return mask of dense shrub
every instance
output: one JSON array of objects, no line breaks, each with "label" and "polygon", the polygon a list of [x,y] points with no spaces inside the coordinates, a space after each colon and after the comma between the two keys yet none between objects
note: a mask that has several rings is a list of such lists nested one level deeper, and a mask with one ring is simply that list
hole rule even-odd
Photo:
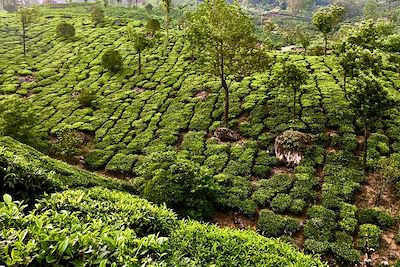
[{"label": "dense shrub", "polygon": [[285,211],[290,207],[292,203],[292,199],[290,195],[286,194],[278,194],[277,196],[272,199],[271,206],[272,210],[276,212],[281,213]]},{"label": "dense shrub", "polygon": [[359,234],[358,232],[359,237],[358,242],[358,246],[362,249],[366,250],[368,248],[378,249],[380,246],[380,241],[382,230],[380,230],[378,226],[371,224],[361,224],[359,228]]},{"label": "dense shrub", "polygon": [[[96,92],[90,88],[89,87],[82,90],[77,98],[82,108],[83,107],[91,107],[93,103],[93,102],[96,98]],[[109,63],[104,63],[107,64]]]},{"label": "dense shrub", "polygon": [[87,190],[69,190],[49,196],[38,203],[34,211],[23,213],[25,206],[14,202],[8,194],[4,196],[5,202],[0,202],[1,226],[0,241],[0,261],[8,266],[25,265],[43,265],[118,266],[122,265],[161,266],[254,266],[286,266],[291,265],[314,266],[326,266],[317,257],[303,254],[292,246],[279,241],[265,238],[252,231],[241,231],[188,221],[177,221],[176,215],[164,207],[158,207],[127,193],[98,188]]},{"label": "dense shrub", "polygon": [[332,252],[339,261],[341,263],[345,266],[352,266],[359,263],[360,261],[360,256],[361,256],[359,251],[353,248],[352,244],[337,242],[335,242],[330,245]]},{"label": "dense shrub", "polygon": [[330,241],[333,237],[333,231],[336,226],[336,217],[335,212],[324,207],[315,205],[308,210],[307,214],[309,218],[304,226],[304,234],[306,238],[314,239],[314,240],[323,242]]},{"label": "dense shrub", "polygon": [[358,208],[354,205],[346,203],[343,203],[340,209],[339,216],[340,220],[338,223],[340,228],[345,231],[349,233],[353,233],[355,230],[357,223],[356,215],[357,209]]},{"label": "dense shrub", "polygon": [[255,201],[261,205],[266,205],[270,201],[271,201],[273,197],[280,193],[288,193],[293,183],[294,178],[286,174],[277,174],[268,179],[263,179],[259,181],[259,186],[255,192],[253,193],[252,197]]},{"label": "dense shrub", "polygon": [[159,30],[161,26],[159,21],[157,19],[151,18],[150,20],[149,18],[146,24],[146,31],[152,36],[154,36],[156,32],[157,31]]},{"label": "dense shrub", "polygon": [[73,25],[66,23],[60,23],[56,28],[56,34],[58,37],[71,38],[75,36],[75,29]]},{"label": "dense shrub", "polygon": [[176,208],[192,217],[197,218],[207,217],[211,215],[212,209],[211,201],[213,197],[213,182],[211,173],[209,169],[186,158],[178,158],[175,152],[165,152],[163,153],[152,153],[144,158],[141,165],[138,169],[138,173],[143,179],[142,193],[147,198],[157,203],[166,203],[170,206]]},{"label": "dense shrub", "polygon": [[100,23],[104,22],[105,18],[105,12],[103,8],[101,6],[97,5],[93,7],[91,11],[91,17],[94,24],[96,25]]},{"label": "dense shrub", "polygon": [[47,200],[41,201],[33,212],[26,216],[22,213],[24,206],[11,202],[11,196],[5,196],[6,203],[0,203],[0,213],[2,217],[0,227],[4,230],[0,235],[0,247],[9,247],[0,251],[0,261],[10,266],[23,265],[61,265],[80,264],[105,266],[109,264],[121,265],[142,263],[150,261],[162,261],[162,251],[165,251],[167,239],[159,236],[159,231],[167,233],[171,231],[176,219],[175,215],[165,208],[154,207],[146,201],[125,193],[113,192],[101,188],[85,191],[81,190],[71,191],[53,195]]},{"label": "dense shrub", "polygon": [[79,170],[61,161],[55,160],[39,152],[28,146],[18,142],[8,137],[0,137],[0,174],[2,185],[0,189],[1,193],[11,193],[17,197],[31,200],[47,191],[47,193],[70,188],[101,186],[109,188],[119,189],[132,192],[133,188],[125,182],[115,179],[102,177],[85,171]]},{"label": "dense shrub", "polygon": [[89,169],[94,170],[98,170],[105,167],[106,165],[113,155],[113,151],[102,150],[100,149],[95,149],[85,156],[85,163]]},{"label": "dense shrub", "polygon": [[283,234],[291,235],[296,232],[300,230],[300,225],[298,221],[289,217],[278,215],[271,211],[265,210],[261,210],[259,214],[258,229],[262,234],[268,237],[275,237],[279,236]]},{"label": "dense shrub", "polygon": [[35,132],[33,128],[38,120],[37,115],[33,110],[33,107],[31,103],[16,96],[12,96],[0,101],[0,134],[9,136],[20,141],[26,142],[35,140]]},{"label": "dense shrub", "polygon": [[378,208],[368,208],[360,210],[357,214],[358,219],[360,224],[366,224],[368,223],[377,225],[383,229],[384,229],[388,228],[392,226],[394,222],[394,220],[390,214]]},{"label": "dense shrub", "polygon": [[75,131],[67,129],[59,131],[56,134],[56,139],[55,143],[52,144],[52,152],[59,155],[73,156],[78,154],[80,150],[79,149],[82,144],[83,144],[83,140],[79,137]]},{"label": "dense shrub", "polygon": [[102,65],[103,67],[108,69],[113,72],[117,72],[118,71],[122,68],[123,62],[122,63],[122,58],[119,52],[114,50],[109,50],[105,52],[102,57]]}]

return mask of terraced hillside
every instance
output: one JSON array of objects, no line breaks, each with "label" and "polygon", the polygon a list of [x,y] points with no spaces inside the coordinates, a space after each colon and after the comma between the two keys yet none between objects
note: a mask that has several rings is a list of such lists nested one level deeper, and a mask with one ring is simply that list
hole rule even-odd
[{"label": "terraced hillside", "polygon": [[[10,138],[1,138],[0,176],[5,178],[5,188],[14,179],[22,183],[18,185],[18,192],[30,193],[40,199],[28,207],[22,203],[14,200],[7,194],[3,196],[4,201],[0,202],[0,229],[0,263],[9,266],[43,265],[60,266],[117,266],[122,265],[139,266],[207,266],[214,263],[219,266],[237,264],[244,266],[326,266],[316,257],[304,255],[292,246],[276,240],[268,239],[251,231],[234,231],[192,221],[178,220],[176,214],[165,206],[157,206],[130,193],[107,188],[118,188],[125,191],[128,187],[122,182],[105,184],[100,177],[68,166],[62,162],[50,159],[41,153]],[[39,191],[31,192],[33,187],[51,192],[65,190],[44,196]],[[245,248],[246,254],[240,253]],[[86,180],[91,182],[81,183]],[[232,256],[234,250],[236,255]]]},{"label": "terraced hillside", "polygon": [[[270,54],[271,69],[239,81],[231,80],[229,127],[237,131],[241,137],[235,142],[223,142],[212,136],[214,131],[222,125],[224,93],[219,81],[203,72],[192,60],[191,48],[183,31],[173,30],[168,37],[163,34],[152,49],[144,51],[142,75],[138,75],[137,58],[126,33],[126,24],[142,27],[143,14],[132,15],[135,19],[123,18],[121,25],[116,25],[114,17],[109,16],[105,27],[94,27],[85,7],[79,6],[80,13],[76,15],[76,9],[42,9],[46,17],[28,29],[28,57],[23,57],[13,16],[1,13],[0,44],[0,91],[2,100],[16,93],[33,105],[33,110],[38,122],[35,129],[52,142],[57,142],[57,133],[69,128],[85,138],[77,158],[65,158],[91,170],[98,170],[110,176],[129,178],[128,183],[140,193],[154,201],[159,200],[151,192],[174,186],[173,182],[164,186],[160,181],[169,179],[167,170],[174,160],[183,158],[197,176],[210,178],[214,193],[205,200],[204,210],[217,210],[216,222],[222,225],[258,228],[259,232],[268,237],[291,236],[296,244],[307,252],[333,256],[335,262],[343,265],[357,263],[365,248],[365,244],[373,239],[377,258],[400,258],[400,247],[395,241],[397,227],[392,218],[398,217],[397,200],[374,202],[378,193],[374,188],[374,164],[382,156],[398,159],[400,148],[400,114],[397,108],[390,110],[384,120],[376,123],[377,129],[370,137],[368,159],[372,174],[365,176],[360,166],[362,133],[353,127],[353,118],[342,82],[343,77],[335,56],[319,57],[274,53]],[[306,153],[300,165],[293,168],[287,167],[276,159],[274,148],[275,137],[288,129],[294,129],[314,135],[315,144]],[[309,75],[300,97],[299,118],[291,125],[291,93],[275,83],[277,71],[283,63],[290,61],[304,67]],[[381,80],[392,99],[399,100],[400,77],[386,60]],[[109,49],[116,49],[123,55],[124,69],[118,73],[107,72],[100,64],[103,53]],[[76,39],[68,42],[55,36],[55,26],[64,20],[74,25],[77,31]],[[76,97],[89,88],[96,97],[91,107],[82,107]],[[148,167],[156,174],[150,178],[142,173]],[[173,202],[176,196],[171,195],[171,203],[180,209],[182,204]],[[198,195],[209,185],[200,183]],[[184,191],[179,197],[187,198]],[[187,212],[194,217],[203,217]]]}]

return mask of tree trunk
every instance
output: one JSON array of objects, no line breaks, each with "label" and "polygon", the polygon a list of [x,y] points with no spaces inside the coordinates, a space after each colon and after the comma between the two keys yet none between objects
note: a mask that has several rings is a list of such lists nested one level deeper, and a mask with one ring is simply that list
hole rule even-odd
[{"label": "tree trunk", "polygon": [[23,53],[25,57],[26,55],[26,27],[24,22],[22,25],[22,35],[23,49]]},{"label": "tree trunk", "polygon": [[327,35],[325,35],[324,38],[324,56],[326,56],[327,52]]},{"label": "tree trunk", "polygon": [[[229,114],[229,89],[227,84],[225,80],[224,65],[224,56],[222,52],[221,54],[221,59],[220,63],[221,73],[221,82],[222,86],[224,89],[225,94],[224,113],[224,126],[226,127],[228,126]],[[222,51],[222,49],[220,50]]]},{"label": "tree trunk", "polygon": [[363,168],[365,172],[367,169],[367,164],[368,148],[368,141],[369,135],[367,126],[365,126],[364,131],[364,137],[363,154]]},{"label": "tree trunk", "polygon": [[295,88],[293,98],[293,112],[292,117],[293,123],[295,123],[296,115],[296,99],[297,91]]},{"label": "tree trunk", "polygon": [[138,65],[139,67],[138,66],[139,74],[140,76],[141,72],[141,52],[139,49],[138,54]]}]

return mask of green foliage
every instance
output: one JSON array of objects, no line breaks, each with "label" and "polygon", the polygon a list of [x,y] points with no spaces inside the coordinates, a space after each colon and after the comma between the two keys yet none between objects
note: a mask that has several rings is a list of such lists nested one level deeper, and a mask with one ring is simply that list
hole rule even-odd
[{"label": "green foliage", "polygon": [[[78,96],[77,99],[81,106],[82,107],[91,107],[96,98],[96,92],[92,89],[89,87],[87,87],[82,90]],[[108,64],[110,63],[106,63],[104,64]]]},{"label": "green foliage", "polygon": [[296,232],[300,230],[300,225],[298,221],[289,217],[278,215],[271,211],[265,210],[261,210],[259,214],[258,226],[258,230],[264,235],[268,237],[275,237],[279,236],[283,234],[291,235]]},{"label": "green foliage", "polygon": [[170,206],[175,208],[179,208],[191,217],[198,218],[210,216],[212,211],[211,201],[213,193],[213,183],[210,170],[186,158],[180,158],[173,152],[166,152],[162,153],[153,153],[149,155],[144,159],[142,164],[138,169],[139,175],[145,179],[143,186],[143,196],[157,203],[165,203]]},{"label": "green foliage", "polygon": [[58,37],[71,38],[75,36],[75,29],[73,25],[66,23],[61,23],[57,25],[56,30],[56,34]]},{"label": "green foliage", "polygon": [[[186,225],[183,225],[173,233],[170,239],[170,245],[175,257],[175,262],[189,266],[208,266],[213,264],[216,266],[255,266],[259,267],[264,266],[286,266],[296,264],[307,266],[326,266],[317,260],[313,256],[301,254],[289,244],[280,244],[279,248],[271,242],[277,242],[260,236],[253,231],[233,230],[226,228],[220,228],[212,225],[208,226],[195,222],[190,222]],[[176,264],[171,264],[168,266],[173,266]],[[264,253],[267,252],[268,256]]]},{"label": "green foliage", "polygon": [[85,156],[85,163],[89,168],[90,169],[94,170],[98,170],[105,167],[107,163],[111,158],[113,156],[113,152],[105,150],[95,149]]},{"label": "green foliage", "polygon": [[1,193],[7,192],[12,193],[19,198],[26,198],[30,200],[46,192],[50,193],[58,190],[62,190],[70,188],[101,186],[114,189],[119,189],[133,192],[133,188],[125,182],[116,179],[106,178],[84,171],[76,169],[63,162],[56,160],[50,158],[28,146],[18,142],[8,137],[0,137],[0,175],[3,187]]},{"label": "green foliage", "polygon": [[271,207],[274,212],[276,212],[280,213],[284,212],[291,206],[292,202],[292,198],[290,195],[286,194],[279,194],[271,200]]},{"label": "green foliage", "polygon": [[58,264],[62,265],[77,264],[97,265],[104,266],[108,264],[118,265],[143,263],[150,261],[162,262],[163,253],[166,249],[167,239],[159,235],[164,232],[168,233],[176,220],[176,216],[165,208],[154,207],[146,201],[125,193],[97,188],[89,190],[66,191],[62,193],[51,195],[49,199],[42,200],[37,205],[34,211],[27,215],[22,212],[24,207],[17,203],[0,203],[1,225],[3,230],[0,239],[0,260],[10,266],[31,264],[35,265],[48,264]]},{"label": "green foliage", "polygon": [[115,50],[109,50],[105,52],[102,57],[102,65],[103,67],[108,69],[113,72],[117,72],[118,71],[122,68],[123,64],[122,58],[119,52]]},{"label": "green foliage", "polygon": [[147,3],[145,6],[146,11],[149,13],[151,13],[153,10],[153,5],[150,4],[152,3]]},{"label": "green foliage", "polygon": [[10,96],[1,101],[0,108],[0,134],[9,136],[18,140],[26,142],[35,138],[35,132],[33,129],[37,121],[37,116],[33,110],[32,104],[26,100],[16,96]]},{"label": "green foliage", "polygon": [[359,231],[358,235],[359,235],[358,245],[361,249],[366,250],[369,248],[375,249],[375,250],[379,248],[380,246],[380,240],[382,231],[378,226],[371,224],[363,224],[359,226]]},{"label": "green foliage", "polygon": [[307,239],[312,239],[321,242],[329,242],[333,237],[333,230],[336,225],[336,217],[335,212],[324,207],[315,205],[308,210],[307,214],[309,218],[304,226],[304,234]]},{"label": "green foliage", "polygon": [[83,140],[79,137],[75,131],[67,129],[66,129],[56,133],[56,139],[55,143],[52,144],[52,150],[55,154],[69,156],[74,156],[78,154],[80,150],[81,149],[79,149],[83,142]]},{"label": "green foliage", "polygon": [[284,90],[289,90],[292,95],[292,103],[293,107],[292,111],[293,121],[294,123],[297,116],[298,116],[297,112],[296,105],[298,105],[301,100],[297,94],[302,95],[304,91],[302,87],[306,82],[308,77],[308,73],[303,69],[297,65],[293,63],[284,63],[282,67],[275,75],[275,79],[278,84],[283,87]]},{"label": "green foliage", "polygon": [[94,5],[91,11],[91,15],[92,21],[95,25],[99,24],[105,21],[105,10],[99,5]]},{"label": "green foliage", "polygon": [[338,224],[340,228],[350,234],[354,232],[357,225],[357,221],[356,217],[357,207],[354,205],[346,203],[343,203],[340,210],[339,215],[340,220]]},{"label": "green foliage", "polygon": [[146,31],[152,36],[154,36],[156,32],[161,28],[160,23],[157,19],[151,18],[153,19],[148,19],[146,25]]},{"label": "green foliage", "polygon": [[[288,193],[291,188],[293,184],[293,178],[286,174],[277,174],[268,179],[263,179],[259,181],[259,186],[252,196],[253,199],[262,206],[263,206],[270,202],[277,194],[282,193]],[[290,203],[286,206],[289,207]]]},{"label": "green foliage", "polygon": [[324,52],[326,56],[327,46],[327,42],[328,34],[330,34],[336,26],[343,18],[343,17],[345,10],[343,7],[332,5],[333,6],[324,7],[319,9],[313,14],[312,21],[313,25],[323,34],[325,42],[325,47]]},{"label": "green foliage", "polygon": [[198,58],[197,62],[207,69],[210,74],[219,77],[225,92],[224,121],[225,127],[228,123],[229,103],[229,88],[226,80],[228,75],[233,75],[237,77],[243,77],[257,70],[261,70],[260,63],[264,63],[263,56],[257,48],[257,40],[255,36],[255,29],[253,19],[236,3],[230,4],[223,0],[207,0],[198,6],[190,17],[190,24],[187,35],[190,42],[194,48],[194,52]]},{"label": "green foliage", "polygon": [[358,219],[360,224],[373,224],[378,226],[383,229],[389,228],[393,225],[394,221],[394,220],[390,214],[378,208],[367,208],[359,211],[357,214]]},{"label": "green foliage", "polygon": [[366,0],[365,3],[363,12],[366,19],[375,19],[379,17],[379,11],[378,2],[375,0]]}]

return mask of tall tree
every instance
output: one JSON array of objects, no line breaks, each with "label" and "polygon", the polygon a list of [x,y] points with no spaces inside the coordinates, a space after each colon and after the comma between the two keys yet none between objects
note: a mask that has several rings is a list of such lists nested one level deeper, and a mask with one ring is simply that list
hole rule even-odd
[{"label": "tall tree", "polygon": [[341,46],[338,51],[340,53],[338,58],[338,62],[341,67],[343,75],[343,88],[346,93],[347,78],[357,78],[362,71],[371,71],[374,75],[378,75],[381,70],[382,64],[382,57],[380,53],[359,47],[360,46],[351,45],[345,42]]},{"label": "tall tree", "polygon": [[260,70],[260,66],[265,66],[265,59],[262,52],[257,45],[257,41],[253,19],[240,7],[238,3],[229,4],[224,0],[205,0],[196,10],[190,17],[189,36],[191,42],[197,50],[201,52],[197,55],[199,63],[203,63],[206,69],[211,74],[218,75],[225,93],[224,116],[224,123],[226,127],[228,123],[229,103],[229,87],[227,81],[227,76],[232,75],[238,78],[243,77],[256,70]]},{"label": "tall tree", "polygon": [[22,27],[22,36],[23,52],[25,56],[26,54],[26,39],[27,27],[31,24],[39,20],[39,11],[34,7],[22,7],[18,9],[17,14],[18,18],[21,23]]},{"label": "tall tree", "polygon": [[307,52],[307,49],[309,46],[311,42],[311,36],[309,32],[307,32],[307,30],[298,26],[297,25],[295,32],[297,41],[299,42],[304,49],[304,53],[306,56]]},{"label": "tall tree", "polygon": [[297,115],[297,103],[301,101],[300,99],[302,86],[306,83],[308,77],[308,73],[303,69],[293,63],[287,63],[285,62],[280,70],[279,69],[275,76],[275,79],[279,85],[281,85],[285,90],[289,90],[292,94],[292,106],[293,104],[292,113],[292,122],[295,123]]},{"label": "tall tree", "polygon": [[171,0],[161,0],[162,4],[163,11],[164,13],[165,25],[167,33],[167,37],[168,36],[170,20],[170,14],[171,4]]},{"label": "tall tree", "polygon": [[140,31],[135,31],[132,27],[128,27],[128,37],[133,43],[133,47],[137,53],[138,57],[138,71],[140,76],[142,69],[142,61],[141,59],[142,53],[145,49],[150,47],[152,44],[151,40],[142,32]]},{"label": "tall tree", "polygon": [[343,18],[344,13],[345,9],[343,7],[335,6],[328,6],[330,7],[326,7],[318,9],[314,14],[312,20],[313,23],[323,35],[324,39],[324,53],[326,56],[327,49],[328,35],[332,32],[334,28]]},{"label": "tall tree", "polygon": [[382,120],[385,114],[392,106],[392,102],[388,97],[388,93],[383,87],[380,81],[372,74],[365,72],[359,75],[358,78],[353,80],[353,90],[349,91],[349,96],[350,106],[354,113],[355,118],[358,119],[360,124],[362,125],[364,138],[363,149],[363,166],[365,170],[367,165],[368,147],[368,138],[375,122]]}]

